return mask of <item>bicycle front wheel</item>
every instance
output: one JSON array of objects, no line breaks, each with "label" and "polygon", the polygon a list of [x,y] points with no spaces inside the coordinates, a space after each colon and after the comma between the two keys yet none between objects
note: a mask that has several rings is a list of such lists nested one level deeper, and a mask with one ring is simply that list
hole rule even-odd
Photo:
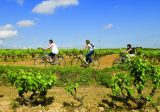
[{"label": "bicycle front wheel", "polygon": [[92,67],[98,68],[100,66],[100,62],[99,58],[95,57],[94,59],[93,57],[93,62],[91,63]]},{"label": "bicycle front wheel", "polygon": [[34,58],[34,65],[37,66],[46,66],[47,64],[47,60],[43,57],[38,57]]},{"label": "bicycle front wheel", "polygon": [[66,66],[66,62],[64,58],[62,57],[58,57],[55,61],[56,65],[63,66],[61,67]]},{"label": "bicycle front wheel", "polygon": [[74,57],[71,61],[71,66],[82,66],[82,60],[80,58]]},{"label": "bicycle front wheel", "polygon": [[116,59],[113,61],[113,65],[116,65],[121,64],[121,59]]}]

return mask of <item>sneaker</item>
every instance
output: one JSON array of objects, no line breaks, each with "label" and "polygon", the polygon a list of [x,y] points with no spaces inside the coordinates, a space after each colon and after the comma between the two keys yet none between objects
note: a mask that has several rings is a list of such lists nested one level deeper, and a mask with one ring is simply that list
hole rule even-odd
[{"label": "sneaker", "polygon": [[84,67],[88,67],[90,65],[88,64],[84,64],[80,66]]},{"label": "sneaker", "polygon": [[52,62],[49,63],[52,65],[56,65],[58,63]]}]

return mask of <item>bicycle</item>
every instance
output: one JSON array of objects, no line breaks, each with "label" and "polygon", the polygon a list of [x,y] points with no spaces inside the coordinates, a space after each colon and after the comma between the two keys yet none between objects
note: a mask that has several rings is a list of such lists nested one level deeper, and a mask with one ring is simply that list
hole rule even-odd
[{"label": "bicycle", "polygon": [[[99,58],[98,58],[94,55],[92,59],[92,61],[93,62],[89,63],[86,61],[86,57],[82,54],[80,55],[75,55],[71,60],[71,66],[75,66],[84,67],[93,67],[97,68],[101,65],[100,64]],[[82,53],[82,52],[81,51],[81,53]]]},{"label": "bicycle", "polygon": [[121,52],[120,51],[119,56],[121,58],[116,59],[113,61],[113,65],[115,65],[127,63],[128,58],[125,53]]},{"label": "bicycle", "polygon": [[66,62],[63,56],[57,55],[54,57],[52,61],[48,61],[50,60],[50,57],[47,52],[44,52],[44,53],[35,58],[34,59],[34,65],[37,66],[43,66],[41,65],[46,66],[47,66],[47,64],[53,65],[64,66],[66,65]]}]

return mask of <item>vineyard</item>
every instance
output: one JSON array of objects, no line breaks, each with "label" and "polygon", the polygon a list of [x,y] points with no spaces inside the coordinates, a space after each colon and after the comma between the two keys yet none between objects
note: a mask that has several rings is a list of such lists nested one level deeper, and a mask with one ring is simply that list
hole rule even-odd
[{"label": "vineyard", "polygon": [[[24,60],[25,58],[29,58],[33,59],[34,58],[38,55],[40,55],[44,53],[44,51],[40,48],[38,49],[20,49],[22,50],[18,49],[0,49],[0,59],[1,59],[0,61],[13,61]],[[84,50],[81,50],[83,51],[76,49],[61,49],[59,55],[64,56],[73,56],[81,54],[84,54],[88,51]],[[98,57],[99,57],[112,54],[116,54],[120,52],[120,50],[118,49],[96,49],[95,53],[96,52],[95,56],[96,55]]]},{"label": "vineyard", "polygon": [[[38,55],[40,55],[44,53],[44,51],[40,48],[38,49],[0,49],[0,61],[3,62],[15,62],[21,60],[23,60],[27,58],[29,59],[33,59]],[[157,49],[137,48],[137,54],[140,55],[144,55],[142,56],[146,59],[150,59],[150,61],[157,63],[159,63],[160,61],[160,49]],[[87,51],[86,50],[70,49],[60,49],[60,51],[59,55],[64,56],[72,57],[73,56],[82,54],[86,54]],[[123,50],[125,49],[96,49],[95,52],[95,56],[98,57],[102,57],[104,56],[113,54],[117,54]]]},{"label": "vineyard", "polygon": [[[86,54],[87,51],[83,50],[73,49],[61,49],[59,55],[57,58],[59,62],[57,62],[58,64],[47,63],[43,63],[39,66],[36,65],[35,62],[40,61],[38,59],[44,58],[45,54],[43,50],[39,48],[40,49],[0,49],[0,112],[69,112],[126,112],[130,111],[139,112],[156,112],[160,111],[160,97],[159,93],[160,83],[160,49],[136,48],[136,57],[129,59],[124,63],[113,65],[113,61],[119,58],[119,53],[124,49],[96,49],[93,58],[95,61],[94,65],[86,67],[80,66],[72,60],[78,59],[81,64],[83,60],[79,59],[82,55]],[[48,50],[46,54],[49,52]]]}]

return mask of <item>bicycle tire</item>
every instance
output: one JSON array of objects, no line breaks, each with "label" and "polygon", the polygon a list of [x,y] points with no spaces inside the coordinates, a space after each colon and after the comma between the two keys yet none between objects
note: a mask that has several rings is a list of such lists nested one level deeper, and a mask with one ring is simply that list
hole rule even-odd
[{"label": "bicycle tire", "polygon": [[95,57],[93,58],[93,62],[91,63],[92,67],[98,68],[100,66],[100,62],[99,58]]},{"label": "bicycle tire", "polygon": [[39,56],[39,57],[34,58],[34,66],[46,66],[47,64],[47,60],[43,57]]},{"label": "bicycle tire", "polygon": [[112,64],[112,65],[116,65],[121,64],[121,59],[115,59]]},{"label": "bicycle tire", "polygon": [[57,63],[58,65],[64,67],[62,66],[66,66],[66,62],[64,58],[65,57],[59,57],[55,60],[57,60]]},{"label": "bicycle tire", "polygon": [[77,57],[74,57],[71,61],[71,66],[77,66],[81,67],[82,65],[83,64],[81,59]]}]

